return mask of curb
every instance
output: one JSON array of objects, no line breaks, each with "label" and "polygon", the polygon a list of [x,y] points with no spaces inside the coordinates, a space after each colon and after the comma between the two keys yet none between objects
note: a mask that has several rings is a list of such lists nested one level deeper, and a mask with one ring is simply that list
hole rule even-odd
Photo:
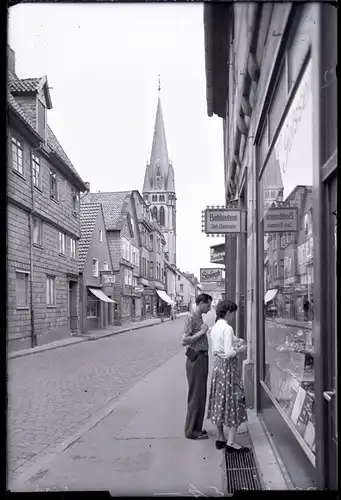
[{"label": "curb", "polygon": [[[67,347],[88,341],[95,341],[112,336],[127,332],[144,328],[151,327],[158,325],[171,320],[168,318],[163,321],[164,322],[159,321],[155,323],[148,325],[139,325],[134,327],[130,327],[124,328],[118,331],[110,332],[99,337],[95,336],[83,336],[71,343],[67,343],[58,345],[50,346],[49,347],[48,343],[44,349],[34,350],[34,348],[29,351],[20,351],[8,354],[7,357],[9,359],[14,359],[31,355],[42,353],[53,350]],[[183,316],[177,316],[174,321],[175,321]],[[72,338],[78,338],[76,336]]]}]

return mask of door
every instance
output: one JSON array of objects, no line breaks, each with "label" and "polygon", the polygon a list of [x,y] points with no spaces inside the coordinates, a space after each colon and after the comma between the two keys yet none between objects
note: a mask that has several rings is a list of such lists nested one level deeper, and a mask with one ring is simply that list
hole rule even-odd
[{"label": "door", "polygon": [[69,296],[68,305],[69,327],[72,333],[77,331],[78,319],[77,296],[77,287],[78,283],[75,281],[69,281]]},{"label": "door", "polygon": [[334,174],[326,182],[326,195],[328,230],[328,250],[329,272],[328,274],[330,278],[328,294],[329,298],[328,317],[328,326],[325,333],[327,337],[328,353],[328,358],[331,362],[327,364],[325,387],[323,395],[326,414],[325,447],[327,456],[326,481],[328,489],[338,490],[338,416],[337,412],[338,400],[337,375],[337,358],[338,354],[337,331],[337,277],[336,273],[337,269],[337,175],[335,171]]}]

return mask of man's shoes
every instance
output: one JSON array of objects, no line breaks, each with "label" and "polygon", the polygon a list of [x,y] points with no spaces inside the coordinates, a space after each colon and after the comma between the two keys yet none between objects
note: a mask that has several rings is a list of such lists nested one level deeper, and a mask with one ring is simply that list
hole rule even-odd
[{"label": "man's shoes", "polygon": [[208,432],[204,433],[203,432],[199,434],[194,436],[186,436],[187,439],[198,440],[203,440],[208,439],[208,434],[206,433]]}]

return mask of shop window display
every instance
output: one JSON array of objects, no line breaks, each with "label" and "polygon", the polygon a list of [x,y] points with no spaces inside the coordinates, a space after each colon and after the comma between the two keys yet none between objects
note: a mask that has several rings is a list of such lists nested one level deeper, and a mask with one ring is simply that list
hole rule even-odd
[{"label": "shop window display", "polygon": [[314,388],[314,282],[313,227],[312,178],[313,169],[312,154],[313,144],[312,127],[311,63],[309,62],[299,84],[275,144],[260,179],[260,211],[264,240],[264,281],[265,383],[304,441],[303,448],[313,455],[315,449]]}]

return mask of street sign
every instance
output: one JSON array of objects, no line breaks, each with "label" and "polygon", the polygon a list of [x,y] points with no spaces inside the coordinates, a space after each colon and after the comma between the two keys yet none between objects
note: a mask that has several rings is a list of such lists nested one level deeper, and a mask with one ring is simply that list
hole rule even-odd
[{"label": "street sign", "polygon": [[265,214],[264,219],[264,233],[279,232],[296,232],[298,229],[298,207],[288,208],[274,207],[269,209]]},{"label": "street sign", "polygon": [[225,245],[223,242],[222,244],[214,245],[210,247],[210,262],[212,263],[225,265]]},{"label": "street sign", "polygon": [[223,279],[222,273],[223,269],[221,268],[204,268],[200,269],[200,281],[201,283],[206,282],[221,282]]},{"label": "street sign", "polygon": [[214,235],[219,234],[223,235],[228,234],[237,234],[245,232],[245,210],[226,208],[207,208],[204,212],[204,232],[208,235]]}]

